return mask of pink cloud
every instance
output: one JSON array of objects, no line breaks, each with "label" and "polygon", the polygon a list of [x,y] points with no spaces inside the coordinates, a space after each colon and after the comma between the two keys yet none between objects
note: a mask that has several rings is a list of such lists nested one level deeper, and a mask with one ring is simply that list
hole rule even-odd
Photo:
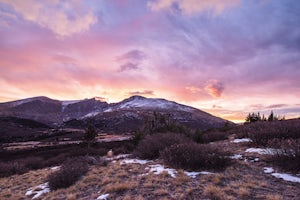
[{"label": "pink cloud", "polygon": [[222,93],[224,90],[224,85],[218,81],[216,80],[212,80],[208,81],[205,87],[205,89],[211,96],[216,97],[221,97]]},{"label": "pink cloud", "polygon": [[[58,1],[41,1],[29,0],[25,1],[19,0],[1,0],[0,2],[5,3],[11,6],[20,14],[27,20],[35,23],[42,27],[46,28],[50,30],[59,36],[63,37],[72,35],[76,33],[89,30],[91,26],[97,22],[97,17],[93,12],[91,8],[86,8],[82,0]],[[71,18],[69,15],[68,10],[73,10]]]}]

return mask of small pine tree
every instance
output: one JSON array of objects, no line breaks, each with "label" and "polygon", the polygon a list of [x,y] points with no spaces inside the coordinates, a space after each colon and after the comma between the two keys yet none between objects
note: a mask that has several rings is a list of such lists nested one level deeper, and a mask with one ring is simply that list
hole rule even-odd
[{"label": "small pine tree", "polygon": [[268,117],[268,121],[273,121],[274,119],[274,114],[272,110],[270,114]]},{"label": "small pine tree", "polygon": [[97,133],[94,126],[93,125],[89,125],[86,131],[84,136],[84,140],[87,144],[87,150],[89,154],[90,147],[93,142],[94,144],[97,134]]},{"label": "small pine tree", "polygon": [[251,114],[249,112],[245,120],[248,124],[249,123],[251,122]]},{"label": "small pine tree", "polygon": [[252,112],[254,113],[249,113],[246,118],[246,122],[249,123],[260,121],[262,121],[262,119],[259,112],[257,113]]}]

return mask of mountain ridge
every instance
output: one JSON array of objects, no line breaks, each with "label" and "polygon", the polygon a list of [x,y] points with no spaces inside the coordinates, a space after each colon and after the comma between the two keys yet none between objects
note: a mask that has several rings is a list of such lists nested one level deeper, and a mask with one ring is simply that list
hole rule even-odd
[{"label": "mountain ridge", "polygon": [[212,115],[199,109],[172,101],[160,98],[147,98],[139,95],[135,95],[116,103],[108,103],[95,98],[79,100],[74,100],[62,101],[53,99],[43,96],[34,97],[10,102],[0,103],[0,116],[8,116],[17,117],[34,120],[55,127],[59,127],[64,126],[73,127],[74,123],[80,127],[84,126],[89,123],[94,123],[97,127],[106,131],[113,131],[115,130],[128,132],[136,130],[144,124],[146,120],[152,117],[155,112],[164,115],[170,116],[172,120],[191,127],[194,128],[206,129],[224,126],[224,124],[232,122]]}]

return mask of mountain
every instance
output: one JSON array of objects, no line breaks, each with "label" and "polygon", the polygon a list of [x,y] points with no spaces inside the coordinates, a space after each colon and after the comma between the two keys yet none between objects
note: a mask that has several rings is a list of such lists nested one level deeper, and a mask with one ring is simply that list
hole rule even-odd
[{"label": "mountain", "polygon": [[80,100],[66,101],[61,101],[52,99],[45,97],[36,97],[15,101],[3,103],[0,103],[0,116],[5,117],[14,117],[33,120],[54,127],[73,127],[82,128],[91,123],[95,125],[98,128],[108,132],[129,132],[134,131],[143,126],[145,122],[150,120],[157,114],[164,116],[167,116],[172,120],[184,125],[194,128],[206,129],[211,128],[221,127],[228,123],[232,123],[226,120],[219,118],[195,108],[164,99],[152,98],[147,98],[140,96],[134,96],[117,103],[109,103],[101,101],[96,98]]}]

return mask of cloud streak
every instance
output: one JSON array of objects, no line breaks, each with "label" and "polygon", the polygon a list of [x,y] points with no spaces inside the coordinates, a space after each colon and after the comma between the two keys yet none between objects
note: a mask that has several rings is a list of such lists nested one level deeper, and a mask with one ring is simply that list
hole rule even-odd
[{"label": "cloud streak", "polygon": [[196,0],[157,0],[153,1],[150,1],[148,4],[149,8],[154,11],[166,10],[171,9],[177,8],[181,11],[186,15],[191,15],[198,14],[205,11],[210,11],[215,15],[219,15],[225,10],[235,6],[239,4],[241,0],[221,0],[223,1],[215,0],[200,0],[202,1]]},{"label": "cloud streak", "polygon": [[140,95],[153,96],[154,95],[154,91],[150,90],[142,90],[144,91],[139,91],[129,92],[128,94],[132,96],[133,95]]},{"label": "cloud streak", "polygon": [[[57,35],[63,37],[69,36],[77,33],[89,30],[91,26],[97,22],[97,18],[91,9],[88,8],[84,9],[81,8],[85,7],[82,0],[60,1],[59,0],[49,1],[22,0],[21,0],[1,0],[0,2],[7,4],[13,7],[15,11],[22,15],[26,20],[33,22],[37,24],[42,27],[49,29]],[[73,11],[75,12],[68,12]]]}]

